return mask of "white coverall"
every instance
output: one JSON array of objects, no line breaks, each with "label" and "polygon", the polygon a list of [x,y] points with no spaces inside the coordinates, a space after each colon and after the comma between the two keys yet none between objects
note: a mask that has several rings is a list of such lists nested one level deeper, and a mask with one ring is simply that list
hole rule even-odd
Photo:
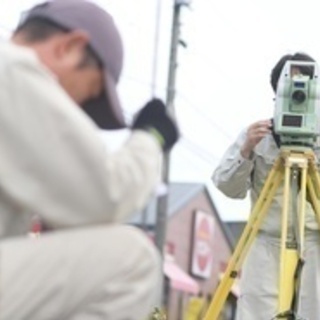
[{"label": "white coverall", "polygon": [[[242,267],[240,283],[240,296],[238,300],[237,315],[237,320],[271,320],[277,313],[278,270],[280,261],[279,254],[281,231],[281,222],[282,198],[283,187],[281,185],[274,197],[256,238],[252,244]],[[250,159],[244,159],[239,152],[246,138],[246,131],[245,129],[228,149],[213,174],[213,181],[217,188],[223,192],[227,197],[243,199],[250,189],[252,207],[256,201],[275,160],[279,155],[279,150],[271,133],[262,139],[255,148]],[[313,320],[320,319],[320,241],[319,228],[312,209],[310,203],[307,203],[306,214],[306,236],[304,253],[306,261],[301,275],[302,283],[299,300],[301,307],[298,314],[304,319]],[[295,221],[291,211],[289,215],[289,237],[294,241],[296,233],[293,221]]]},{"label": "white coverall", "polygon": [[[124,146],[116,153],[109,153],[100,137],[96,126],[70,98],[60,86],[53,75],[41,64],[33,51],[8,43],[0,43],[0,293],[0,320],[144,320],[157,302],[161,279],[161,264],[156,250],[147,237],[138,230],[118,223],[127,220],[129,214],[143,207],[158,182],[162,156],[160,146],[152,136],[142,131],[134,131]],[[55,230],[42,235],[37,239],[27,238],[33,215],[39,215],[43,222]]]}]

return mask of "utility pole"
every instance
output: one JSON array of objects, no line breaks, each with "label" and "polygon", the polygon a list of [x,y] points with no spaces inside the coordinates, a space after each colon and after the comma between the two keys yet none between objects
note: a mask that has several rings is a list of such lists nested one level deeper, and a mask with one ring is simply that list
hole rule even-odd
[{"label": "utility pole", "polygon": [[[177,59],[178,47],[180,43],[180,14],[182,6],[188,6],[191,1],[185,0],[174,0],[174,7],[172,27],[169,67],[167,87],[167,93],[166,102],[168,114],[174,118],[175,116],[174,104],[176,88],[175,87],[176,81]],[[166,236],[166,228],[168,205],[168,192],[166,192],[157,198],[157,210],[155,230],[155,243],[162,256],[163,254]],[[164,157],[162,177],[163,183],[169,188],[169,182],[170,160],[170,154],[166,154]]]},{"label": "utility pole", "polygon": [[158,57],[158,53],[160,30],[161,11],[162,5],[162,0],[157,0],[156,13],[156,19],[155,32],[154,39],[155,37],[154,44],[153,64],[152,69],[152,93],[152,97],[155,97],[156,93],[157,73],[158,67],[157,69],[158,63],[157,65]]}]

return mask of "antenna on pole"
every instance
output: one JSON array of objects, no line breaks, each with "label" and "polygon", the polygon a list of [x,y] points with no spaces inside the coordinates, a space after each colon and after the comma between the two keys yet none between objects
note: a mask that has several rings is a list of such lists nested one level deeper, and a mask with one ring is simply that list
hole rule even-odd
[{"label": "antenna on pole", "polygon": [[152,73],[152,86],[151,91],[152,97],[155,97],[156,91],[157,75],[157,71],[158,49],[160,30],[161,10],[161,6],[162,0],[157,0],[156,16],[155,35],[153,60]]}]

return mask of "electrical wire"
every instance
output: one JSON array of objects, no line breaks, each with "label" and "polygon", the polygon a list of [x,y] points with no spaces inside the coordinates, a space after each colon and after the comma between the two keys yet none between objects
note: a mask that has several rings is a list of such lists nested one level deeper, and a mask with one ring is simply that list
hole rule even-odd
[{"label": "electrical wire", "polygon": [[180,141],[194,154],[198,157],[210,164],[210,165],[215,161],[219,160],[218,157],[208,151],[184,136],[182,136]]},{"label": "electrical wire", "polygon": [[[176,92],[176,97],[181,99],[184,103],[185,102],[188,107],[192,109],[208,123],[213,127],[219,130],[219,132],[223,134],[228,140],[232,141],[232,136],[212,119],[210,116],[198,107],[195,106],[187,96],[183,94],[178,90]],[[126,76],[126,75],[122,78],[125,80],[135,82],[147,87],[148,88],[152,88],[152,85],[150,81],[148,81],[142,80],[132,76]],[[165,86],[160,87],[159,85],[158,88],[162,90],[166,90]]]},{"label": "electrical wire", "polygon": [[[184,147],[188,148],[191,152],[199,158],[200,158],[208,164],[212,165],[214,163],[212,162],[216,162],[220,159],[209,151],[202,147],[200,145],[188,138],[186,134],[182,132],[181,134],[180,141],[184,146]],[[135,114],[125,111],[124,110],[125,118],[128,119],[132,119],[134,115]]]}]

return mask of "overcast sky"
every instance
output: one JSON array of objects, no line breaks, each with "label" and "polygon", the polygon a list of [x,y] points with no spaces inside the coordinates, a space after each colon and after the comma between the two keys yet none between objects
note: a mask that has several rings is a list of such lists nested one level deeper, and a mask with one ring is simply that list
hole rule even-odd
[{"label": "overcast sky", "polygon": [[[226,220],[245,219],[250,211],[248,200],[230,200],[217,191],[210,181],[210,177],[227,147],[237,136],[240,130],[254,121],[272,117],[273,113],[273,97],[269,81],[270,69],[283,54],[299,51],[305,51],[320,61],[319,20],[317,0],[270,0],[266,1],[244,0],[240,1],[232,0],[217,1],[209,0],[192,0],[190,9],[183,7],[181,18],[181,35],[188,47],[179,47],[177,76],[176,113],[183,137],[173,151],[171,159],[171,181],[201,182],[206,184],[211,192],[222,218]],[[124,71],[119,86],[119,90],[128,122],[134,113],[154,94],[165,99],[166,91],[173,0],[96,0],[113,15],[123,36],[125,48],[125,62]],[[0,32],[6,36],[17,23],[20,13],[39,1],[29,0],[0,0]],[[115,145],[121,144],[126,135],[126,131],[105,135],[105,139]]]}]

